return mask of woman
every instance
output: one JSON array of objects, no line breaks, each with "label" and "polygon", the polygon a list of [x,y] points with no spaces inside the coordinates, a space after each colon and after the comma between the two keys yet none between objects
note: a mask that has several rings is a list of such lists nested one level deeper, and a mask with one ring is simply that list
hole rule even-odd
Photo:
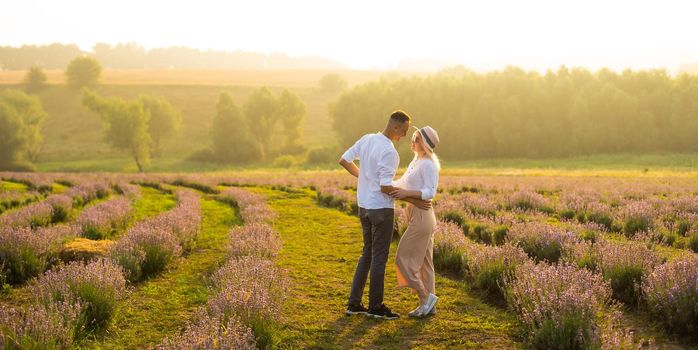
[{"label": "woman", "polygon": [[[399,243],[396,258],[396,267],[399,287],[411,287],[418,294],[420,305],[408,315],[412,317],[421,317],[431,314],[435,314],[435,304],[438,299],[435,294],[435,290],[433,258],[433,232],[436,224],[436,220],[433,209],[423,210],[409,203],[407,210],[408,226]],[[392,198],[401,199],[409,197],[425,200],[431,200],[436,193],[439,174],[440,164],[434,150],[439,141],[438,135],[433,128],[427,126],[417,130],[413,135],[411,149],[416,155],[401,178],[395,182],[393,186],[398,188],[391,192]]]}]

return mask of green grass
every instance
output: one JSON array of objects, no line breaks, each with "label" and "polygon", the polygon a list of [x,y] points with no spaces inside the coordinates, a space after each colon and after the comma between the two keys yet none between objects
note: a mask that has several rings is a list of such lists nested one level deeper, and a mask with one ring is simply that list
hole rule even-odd
[{"label": "green grass", "polygon": [[[379,348],[392,349],[416,348],[425,349],[472,348],[509,349],[522,347],[519,336],[520,330],[513,315],[500,308],[486,304],[469,293],[464,282],[438,276],[436,289],[441,298],[437,306],[438,316],[421,320],[410,319],[405,315],[418,304],[416,295],[410,289],[397,289],[394,268],[395,244],[392,248],[386,271],[385,288],[385,303],[404,317],[395,321],[378,321],[361,316],[351,317],[343,315],[354,270],[362,248],[360,223],[357,218],[332,209],[317,207],[314,192],[307,191],[297,194],[263,190],[256,190],[268,195],[271,207],[280,215],[273,224],[283,240],[283,248],[277,260],[279,265],[288,270],[292,281],[292,288],[283,309],[284,325],[280,335],[282,348],[307,349]],[[364,292],[367,299],[368,285]]]},{"label": "green grass", "polygon": [[2,180],[1,182],[0,180],[0,190],[16,191],[21,192],[25,192],[27,191],[27,187],[25,184]]},{"label": "green grass", "polygon": [[203,219],[201,230],[197,240],[197,244],[193,251],[159,276],[137,285],[128,299],[120,303],[114,323],[106,335],[84,342],[80,347],[84,349],[140,349],[159,344],[165,336],[174,336],[184,327],[199,306],[206,302],[210,292],[205,282],[206,278],[225,260],[226,252],[227,233],[231,226],[240,224],[240,220],[234,209],[209,197],[203,197],[201,202]]},{"label": "green grass", "polygon": [[140,186],[141,196],[132,204],[133,211],[131,219],[131,223],[135,223],[149,217],[154,216],[162,212],[167,211],[175,207],[176,203],[174,196],[175,195],[163,193],[153,188],[142,186]]}]

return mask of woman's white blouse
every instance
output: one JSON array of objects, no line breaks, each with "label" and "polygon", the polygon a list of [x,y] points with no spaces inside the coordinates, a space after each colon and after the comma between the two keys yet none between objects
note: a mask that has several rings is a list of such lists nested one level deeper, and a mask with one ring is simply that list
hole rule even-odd
[{"label": "woman's white blouse", "polygon": [[427,200],[431,199],[435,196],[437,188],[439,175],[437,165],[429,158],[419,158],[413,160],[409,165],[405,173],[398,180],[393,182],[393,186],[409,190],[417,190],[421,192],[421,200]]}]

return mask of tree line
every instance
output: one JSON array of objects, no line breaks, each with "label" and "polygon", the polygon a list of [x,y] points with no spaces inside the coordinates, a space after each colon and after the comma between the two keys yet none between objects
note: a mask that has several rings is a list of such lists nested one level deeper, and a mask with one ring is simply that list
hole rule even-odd
[{"label": "tree line", "polygon": [[[241,111],[227,92],[221,94],[216,106],[216,113],[210,126],[211,144],[205,149],[197,152],[192,156],[195,160],[216,162],[226,164],[238,164],[265,160],[277,155],[293,155],[305,152],[306,148],[301,143],[301,125],[306,112],[305,105],[298,96],[287,90],[283,90],[278,97],[267,88],[259,88],[249,96]],[[117,98],[105,98],[86,88],[83,91],[83,105],[100,116],[104,124],[105,140],[115,148],[125,151],[132,157],[140,171],[144,171],[153,155],[158,155],[163,141],[177,133],[181,125],[181,114],[164,98],[146,95],[130,101]]]},{"label": "tree line", "polygon": [[673,78],[664,70],[651,70],[615,72],[605,69],[594,72],[581,68],[563,68],[542,74],[511,67],[498,71],[481,74],[458,67],[425,77],[386,78],[358,86],[344,93],[331,108],[331,118],[342,147],[347,147],[363,134],[380,130],[392,110],[403,109],[412,115],[416,126],[430,125],[439,131],[441,142],[438,152],[442,157],[453,160],[499,157],[558,157],[607,153],[698,152],[698,76],[683,74]]},{"label": "tree line", "polygon": [[160,48],[155,48],[148,50],[135,43],[126,43],[113,45],[105,43],[98,43],[94,45],[91,52],[83,52],[76,44],[65,44],[56,43],[48,45],[23,45],[19,47],[5,46],[0,46],[0,69],[13,70],[24,70],[36,65],[45,69],[63,69],[74,57],[85,56],[92,57],[99,61],[102,66],[109,69],[340,69],[345,68],[343,64],[326,58],[315,56],[294,57],[281,53],[272,53],[268,54],[257,52],[234,51],[230,52],[224,51],[202,50],[179,46]]}]

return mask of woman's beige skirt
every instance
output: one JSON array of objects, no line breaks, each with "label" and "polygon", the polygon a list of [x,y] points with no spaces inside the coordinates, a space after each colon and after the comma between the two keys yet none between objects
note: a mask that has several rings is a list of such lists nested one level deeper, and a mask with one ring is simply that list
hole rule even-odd
[{"label": "woman's beige skirt", "polygon": [[420,209],[410,203],[407,208],[407,214],[408,226],[399,243],[396,255],[396,266],[398,286],[403,287],[408,286],[414,289],[422,296],[427,296],[429,292],[435,294],[434,270],[433,261],[433,234],[436,224],[436,220],[433,209],[425,210]]}]

